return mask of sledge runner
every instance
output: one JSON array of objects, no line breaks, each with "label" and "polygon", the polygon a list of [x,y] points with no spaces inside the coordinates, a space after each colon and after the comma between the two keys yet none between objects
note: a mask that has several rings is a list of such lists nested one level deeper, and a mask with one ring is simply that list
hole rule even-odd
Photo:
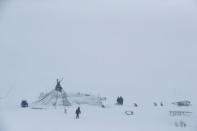
[{"label": "sledge runner", "polygon": [[76,119],[79,119],[79,114],[81,114],[81,112],[80,107],[78,107],[75,113],[76,113]]}]

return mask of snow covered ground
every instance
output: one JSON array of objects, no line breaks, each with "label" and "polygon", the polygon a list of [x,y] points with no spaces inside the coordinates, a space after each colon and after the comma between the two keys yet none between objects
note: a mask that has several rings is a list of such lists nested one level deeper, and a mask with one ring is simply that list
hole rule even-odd
[{"label": "snow covered ground", "polygon": [[[197,104],[196,100],[197,84],[197,43],[197,4],[196,0],[0,0],[0,97],[4,97],[0,101],[0,131],[80,131],[160,131],[197,131]],[[55,78],[63,77],[62,87],[68,92],[86,92],[96,94],[107,97],[107,105],[105,109],[98,106],[82,105],[81,107],[82,113],[79,120],[76,120],[74,114],[77,104],[68,108],[68,113],[64,114],[64,109],[60,107],[38,110],[28,108],[23,110],[19,105],[22,99],[26,99],[30,103],[36,100],[40,92],[47,92],[54,88],[55,84]],[[179,100],[191,100],[193,106],[185,108],[173,106],[171,103]],[[194,113],[190,116],[169,116],[169,111],[190,111]],[[125,102],[125,106],[115,106],[114,103],[118,95],[123,95]],[[153,101],[164,101],[164,107],[153,107]],[[135,115],[126,115],[124,112],[131,109]],[[180,122],[185,122],[187,127],[180,127]],[[137,102],[140,107],[133,107],[133,102]]]},{"label": "snow covered ground", "polygon": [[[139,107],[134,107],[131,105],[118,106],[116,105],[108,105],[105,109],[98,106],[80,105],[82,113],[79,119],[75,119],[75,110],[78,106],[76,105],[67,108],[67,114],[64,113],[64,108],[60,107],[45,109],[34,109],[26,108],[24,109],[19,107],[11,108],[1,108],[1,116],[2,124],[5,129],[0,131],[61,131],[65,130],[74,131],[82,130],[87,131],[145,131],[197,131],[197,117],[195,113],[194,106],[190,107],[177,107],[173,105],[164,105],[164,107],[154,107],[151,103],[149,104],[139,105]],[[172,110],[178,110],[189,111],[193,112],[191,116],[170,116],[168,112]],[[186,127],[176,127],[174,123],[179,123],[182,121],[186,123]],[[126,115],[124,111],[130,111],[131,110],[135,113],[132,115]]]}]

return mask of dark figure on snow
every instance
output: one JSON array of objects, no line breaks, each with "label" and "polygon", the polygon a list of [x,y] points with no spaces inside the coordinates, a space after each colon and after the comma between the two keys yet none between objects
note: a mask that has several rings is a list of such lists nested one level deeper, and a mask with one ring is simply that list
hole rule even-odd
[{"label": "dark figure on snow", "polygon": [[135,102],[134,105],[134,107],[137,107],[138,106]]},{"label": "dark figure on snow", "polygon": [[76,119],[79,119],[79,114],[81,114],[81,111],[79,106],[76,111]]},{"label": "dark figure on snow", "polygon": [[123,105],[123,98],[124,97],[120,96],[120,104]]},{"label": "dark figure on snow", "polygon": [[157,104],[157,103],[155,102],[153,103],[156,108]]},{"label": "dark figure on snow", "polygon": [[161,102],[160,105],[161,106],[163,107],[163,102]]},{"label": "dark figure on snow", "polygon": [[119,95],[117,99],[117,104],[119,104],[120,100],[120,99]]},{"label": "dark figure on snow", "polygon": [[123,105],[123,97],[121,96],[117,98],[117,104],[119,105]]},{"label": "dark figure on snow", "polygon": [[22,108],[28,107],[28,102],[26,100],[22,100],[21,105]]},{"label": "dark figure on snow", "polygon": [[57,91],[62,92],[62,88],[60,82],[61,84],[62,79],[61,81],[58,79],[57,78],[57,83],[55,89]]}]

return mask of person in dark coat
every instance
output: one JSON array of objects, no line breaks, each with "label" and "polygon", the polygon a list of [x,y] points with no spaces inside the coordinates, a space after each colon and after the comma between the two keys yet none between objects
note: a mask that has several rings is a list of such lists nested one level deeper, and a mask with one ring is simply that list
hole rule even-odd
[{"label": "person in dark coat", "polygon": [[153,103],[156,108],[157,104],[157,103],[155,102]]},{"label": "person in dark coat", "polygon": [[163,102],[160,102],[160,106],[163,107]]},{"label": "person in dark coat", "polygon": [[121,95],[119,98],[119,105],[123,105],[123,97]]},{"label": "person in dark coat", "polygon": [[24,108],[28,107],[28,102],[26,100],[22,100],[21,105],[22,108]]},{"label": "person in dark coat", "polygon": [[117,104],[119,105],[123,105],[123,97],[121,96],[117,98]]},{"label": "person in dark coat", "polygon": [[76,111],[76,119],[79,119],[79,114],[81,114],[81,111],[79,106]]},{"label": "person in dark coat", "polygon": [[120,97],[118,96],[117,100],[117,104],[120,104]]}]

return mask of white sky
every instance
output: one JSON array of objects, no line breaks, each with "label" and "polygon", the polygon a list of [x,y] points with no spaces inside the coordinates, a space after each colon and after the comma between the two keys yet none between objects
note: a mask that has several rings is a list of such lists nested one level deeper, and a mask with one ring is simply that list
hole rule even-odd
[{"label": "white sky", "polygon": [[197,84],[197,3],[195,0],[111,0],[69,0],[4,0],[0,0],[0,87],[2,91],[0,94],[4,94],[11,86],[15,89],[12,95],[20,99],[38,96],[39,92],[49,90],[55,86],[56,78],[65,78],[62,84],[66,91],[75,91],[90,92],[96,94],[116,96],[121,95],[135,99],[165,99],[168,97],[173,99],[177,98],[184,99],[195,99]]}]

